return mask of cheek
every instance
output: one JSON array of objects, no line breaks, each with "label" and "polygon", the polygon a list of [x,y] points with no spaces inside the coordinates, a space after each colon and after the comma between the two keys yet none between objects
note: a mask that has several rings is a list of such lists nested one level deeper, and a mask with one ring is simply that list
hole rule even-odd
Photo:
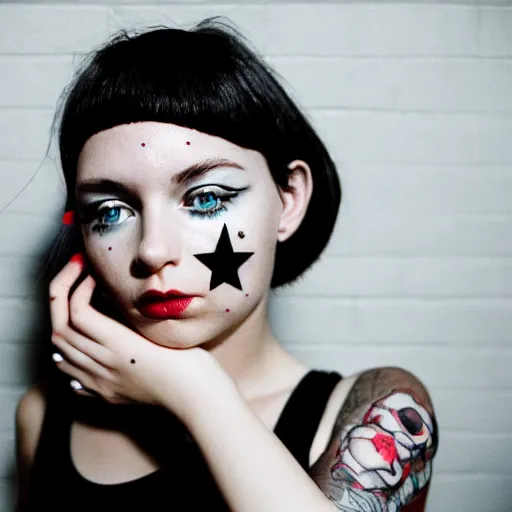
[{"label": "cheek", "polygon": [[126,277],[124,274],[128,264],[126,260],[129,252],[122,242],[113,239],[116,237],[108,237],[98,240],[91,237],[88,239],[84,237],[84,244],[87,255],[91,265],[97,275],[108,287],[117,292],[123,290],[123,283],[126,284]]}]

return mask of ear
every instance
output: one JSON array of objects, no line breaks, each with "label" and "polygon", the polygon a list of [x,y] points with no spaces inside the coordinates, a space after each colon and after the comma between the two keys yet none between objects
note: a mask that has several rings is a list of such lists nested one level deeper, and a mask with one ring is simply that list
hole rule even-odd
[{"label": "ear", "polygon": [[280,216],[277,239],[282,242],[289,238],[299,227],[305,215],[313,190],[313,185],[311,171],[307,163],[301,160],[294,160],[287,167],[293,172],[289,175],[288,186],[285,188],[278,187],[279,194],[283,205],[283,209]]}]

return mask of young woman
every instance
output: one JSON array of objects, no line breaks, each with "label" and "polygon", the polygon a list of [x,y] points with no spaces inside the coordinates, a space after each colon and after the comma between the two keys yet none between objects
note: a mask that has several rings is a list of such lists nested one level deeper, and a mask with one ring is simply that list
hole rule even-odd
[{"label": "young woman", "polygon": [[235,31],[215,20],[205,20],[190,31],[158,28],[133,36],[122,32],[93,54],[69,89],[60,120],[59,147],[68,194],[64,224],[51,257],[49,302],[52,330],[52,373],[23,397],[17,409],[17,444],[20,481],[18,511],[112,511],[230,510],[238,512],[367,511],[423,510],[437,444],[437,430],[430,398],[418,379],[397,367],[373,369],[344,379],[337,372],[311,369],[281,347],[269,328],[267,308],[270,289],[292,282],[315,262],[329,240],[342,196],[335,166],[313,129],[264,64]]}]

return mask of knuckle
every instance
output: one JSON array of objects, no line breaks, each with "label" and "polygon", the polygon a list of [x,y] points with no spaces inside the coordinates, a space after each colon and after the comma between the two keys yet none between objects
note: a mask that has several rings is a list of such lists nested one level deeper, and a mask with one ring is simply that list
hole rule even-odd
[{"label": "knuckle", "polygon": [[69,318],[71,323],[78,326],[80,324],[82,317],[82,310],[79,303],[77,303],[77,301],[72,299],[70,302],[69,309]]},{"label": "knuckle", "polygon": [[59,294],[59,290],[60,288],[59,283],[57,280],[57,278],[53,278],[49,285],[48,289],[50,297],[51,296],[56,296]]}]

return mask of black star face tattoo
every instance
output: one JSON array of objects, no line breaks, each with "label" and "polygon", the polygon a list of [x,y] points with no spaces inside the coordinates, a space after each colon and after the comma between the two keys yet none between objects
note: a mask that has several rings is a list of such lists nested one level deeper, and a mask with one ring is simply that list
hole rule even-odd
[{"label": "black star face tattoo", "polygon": [[242,288],[238,274],[238,268],[255,253],[249,252],[234,252],[229,236],[226,224],[224,225],[214,253],[195,254],[194,256],[212,271],[210,283],[210,291],[222,284],[226,283],[242,291]]}]

